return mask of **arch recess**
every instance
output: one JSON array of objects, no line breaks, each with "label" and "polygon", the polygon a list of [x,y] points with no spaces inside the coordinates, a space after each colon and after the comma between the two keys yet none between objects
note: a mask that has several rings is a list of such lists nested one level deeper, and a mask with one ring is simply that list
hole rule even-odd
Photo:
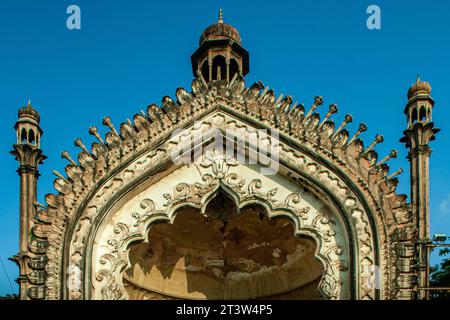
[{"label": "arch recess", "polygon": [[[256,204],[265,208],[269,218],[285,216],[290,218],[295,226],[295,235],[312,237],[317,244],[316,258],[323,264],[325,272],[319,286],[321,293],[329,299],[348,299],[350,295],[350,285],[348,277],[348,249],[346,237],[339,221],[325,204],[314,199],[312,194],[301,195],[301,188],[292,183],[285,182],[284,186],[262,175],[255,176],[254,170],[239,164],[235,160],[216,153],[212,156],[212,161],[206,158],[194,165],[182,168],[174,173],[176,177],[169,175],[134,197],[129,205],[125,205],[108,217],[107,221],[115,221],[99,227],[94,242],[96,246],[92,255],[92,269],[90,281],[94,286],[91,298],[98,299],[119,299],[126,298],[126,293],[122,285],[122,272],[129,265],[128,252],[130,244],[141,241],[148,241],[148,231],[152,224],[162,222],[173,222],[175,212],[186,205],[200,210],[204,214],[208,202],[219,190],[223,190],[233,198],[239,210],[250,205]],[[181,176],[184,182],[180,183],[176,182]],[[220,162],[222,166],[215,166]]]},{"label": "arch recess", "polygon": [[[278,150],[281,160],[278,174],[269,179],[254,169],[244,178],[240,177],[240,171],[246,170],[241,165],[236,172],[231,172],[226,176],[220,169],[228,168],[227,161],[233,161],[219,153],[211,159],[206,158],[204,164],[208,162],[212,172],[199,176],[189,183],[158,183],[157,195],[127,200],[131,204],[141,203],[141,207],[152,206],[152,220],[147,212],[144,219],[137,209],[133,217],[125,199],[129,189],[144,188],[143,177],[151,172],[153,166],[175,169],[176,165],[172,161],[173,154],[192,153],[190,142],[197,142],[201,146],[220,136],[225,136],[225,131],[234,133],[231,137],[242,137],[249,140],[251,135],[259,134],[258,129],[249,126],[222,112],[214,112],[186,130],[173,137],[145,156],[135,161],[122,171],[124,175],[118,174],[93,195],[81,215],[71,237],[70,261],[65,269],[83,270],[84,277],[71,279],[69,283],[83,282],[85,289],[94,284],[94,292],[81,289],[68,291],[68,297],[99,298],[109,299],[126,297],[121,286],[121,273],[128,264],[127,255],[128,246],[135,241],[146,241],[148,229],[154,221],[172,221],[173,212],[182,206],[188,205],[203,210],[209,195],[220,187],[228,191],[240,208],[253,202],[264,206],[271,217],[277,214],[289,216],[295,223],[297,233],[315,238],[319,251],[317,258],[325,265],[326,275],[321,283],[321,289],[325,296],[331,299],[348,298],[363,294],[362,298],[375,298],[373,267],[376,263],[376,256],[373,249],[376,245],[364,207],[339,178],[330,171],[325,170],[310,158],[298,152],[285,152],[286,145],[270,136],[258,137],[259,141],[266,139]],[[318,227],[320,221],[328,221],[329,217],[317,208],[314,215],[306,208],[297,208],[292,204],[301,200],[300,192],[278,193],[279,199],[270,202],[271,193],[282,188],[280,181],[284,175],[296,185],[296,189],[309,188],[316,197],[321,197],[335,214],[334,223],[340,226],[340,230],[322,230]],[[123,178],[133,172],[141,172],[140,182],[133,182],[129,188],[124,188]],[[272,188],[263,194],[256,191],[263,180],[271,181]],[[189,180],[195,169],[191,169],[184,174],[177,174],[174,179],[180,181]],[[121,214],[111,216],[116,202],[118,207],[125,207]],[[143,223],[137,231],[131,219],[136,218]],[[334,239],[336,235],[346,240],[338,245]],[[300,169],[307,178],[295,172],[291,166]],[[251,151],[246,146],[243,151],[247,159]],[[341,293],[341,286],[353,277],[353,283],[346,284]],[[95,284],[106,282],[106,286],[99,289]],[[351,277],[341,273],[351,268]],[[109,239],[105,234],[105,222],[109,229]],[[340,260],[345,248],[348,258]],[[164,207],[155,207],[155,203],[165,203]],[[105,264],[101,271],[93,267]],[[78,277],[80,273],[71,273],[70,277]],[[251,198],[243,196],[251,190]],[[112,243],[114,255],[108,251]],[[153,176],[153,182],[162,176]],[[163,190],[175,188],[174,192]],[[106,251],[99,254],[100,247]],[[125,222],[119,222],[121,216]],[[309,225],[303,226],[310,219]],[[188,144],[188,150],[183,149]],[[197,150],[197,144],[192,149]]]}]

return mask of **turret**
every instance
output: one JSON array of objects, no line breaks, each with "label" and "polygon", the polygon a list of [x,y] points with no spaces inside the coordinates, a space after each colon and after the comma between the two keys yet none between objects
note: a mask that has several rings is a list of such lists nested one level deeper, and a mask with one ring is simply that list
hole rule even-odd
[{"label": "turret", "polygon": [[[410,164],[411,203],[413,212],[416,218],[418,236],[418,259],[419,263],[418,278],[418,284],[419,288],[425,287],[428,282],[427,268],[428,258],[426,254],[425,245],[430,242],[430,227],[429,222],[430,218],[429,205],[429,160],[431,153],[429,142],[435,140],[435,134],[440,130],[435,128],[432,119],[432,114],[434,105],[434,101],[430,95],[431,91],[430,83],[421,81],[418,77],[416,82],[412,85],[408,92],[408,102],[404,111],[407,118],[407,128],[404,132],[404,136],[400,141],[405,143],[409,150],[408,157]],[[419,290],[419,298],[422,299],[426,298],[426,290]]]},{"label": "turret", "polygon": [[223,21],[222,11],[220,8],[218,22],[206,28],[200,38],[199,47],[191,57],[192,69],[194,77],[202,77],[207,82],[224,80],[231,81],[235,75],[244,76],[249,73],[249,53],[242,47],[241,38],[237,29]]},{"label": "turret", "polygon": [[33,220],[36,214],[36,209],[35,205],[37,198],[37,181],[39,176],[38,165],[42,163],[46,158],[42,153],[40,147],[41,139],[43,132],[39,125],[40,119],[39,114],[28,101],[28,105],[18,110],[18,119],[14,127],[16,131],[16,141],[11,152],[19,163],[18,173],[20,178],[20,219],[19,242],[19,253],[12,259],[19,265],[20,273],[18,280],[20,287],[20,298],[25,299],[29,298],[27,292],[30,287],[28,275],[30,271],[29,265],[30,256],[29,247],[32,236],[32,228]]}]

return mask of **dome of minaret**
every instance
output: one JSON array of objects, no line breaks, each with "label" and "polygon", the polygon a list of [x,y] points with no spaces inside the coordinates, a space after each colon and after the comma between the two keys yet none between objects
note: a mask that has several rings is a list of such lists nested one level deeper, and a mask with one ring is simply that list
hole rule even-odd
[{"label": "dome of minaret", "polygon": [[419,93],[428,94],[432,93],[431,92],[431,86],[429,82],[419,80],[421,79],[418,76],[416,81],[411,87],[408,91],[408,95],[407,93],[408,98],[410,98]]},{"label": "dome of minaret", "polygon": [[37,110],[34,109],[31,105],[30,101],[28,101],[27,105],[23,107],[18,110],[18,117],[20,118],[18,119],[27,117],[30,118],[38,123],[40,122],[40,116]]},{"label": "dome of minaret", "polygon": [[241,38],[238,30],[234,27],[228,24],[223,22],[222,9],[219,9],[219,18],[217,23],[209,26],[204,30],[200,37],[199,44],[202,45],[205,41],[212,40],[225,39],[229,39],[241,44]]}]

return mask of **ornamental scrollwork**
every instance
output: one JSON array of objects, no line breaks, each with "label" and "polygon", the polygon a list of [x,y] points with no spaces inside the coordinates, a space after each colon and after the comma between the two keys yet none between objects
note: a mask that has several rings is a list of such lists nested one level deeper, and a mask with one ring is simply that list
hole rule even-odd
[{"label": "ornamental scrollwork", "polygon": [[146,222],[151,216],[155,211],[155,206],[154,202],[150,199],[145,199],[141,201],[140,206],[141,208],[145,210],[145,212],[144,213],[140,213],[136,212],[132,213],[133,218],[137,219],[136,220],[134,227],[136,227],[141,224]]},{"label": "ornamental scrollwork", "polygon": [[302,201],[300,194],[296,193],[288,194],[285,199],[275,198],[278,191],[274,188],[269,188],[265,190],[263,182],[259,179],[252,179],[244,189],[245,180],[234,172],[213,169],[215,161],[223,164],[215,168],[225,168],[224,162],[235,163],[229,160],[225,161],[216,154],[213,161],[209,161],[212,173],[207,173],[201,176],[202,182],[186,183],[180,183],[175,186],[172,193],[164,196],[167,201],[159,209],[154,201],[148,198],[143,199],[140,203],[141,212],[132,212],[133,222],[129,225],[119,221],[112,229],[111,235],[107,242],[111,250],[100,257],[99,264],[106,267],[97,272],[96,279],[101,286],[99,296],[103,299],[126,299],[127,295],[122,283],[122,273],[129,264],[127,254],[127,247],[132,239],[139,239],[145,241],[152,218],[157,216],[168,221],[173,207],[179,207],[184,204],[193,206],[200,209],[207,205],[206,199],[209,194],[220,187],[225,187],[239,202],[237,207],[241,207],[247,203],[261,203],[273,211],[268,212],[269,218],[276,216],[278,211],[295,219],[301,217],[303,222],[298,224],[296,234],[304,234],[316,238],[319,248],[318,258],[323,264],[326,271],[319,285],[320,291],[330,299],[338,299],[342,284],[340,273],[347,271],[341,266],[346,265],[346,261],[342,258],[343,250],[336,242],[334,237],[336,233],[327,215],[322,212],[311,211],[309,206],[299,205]]}]

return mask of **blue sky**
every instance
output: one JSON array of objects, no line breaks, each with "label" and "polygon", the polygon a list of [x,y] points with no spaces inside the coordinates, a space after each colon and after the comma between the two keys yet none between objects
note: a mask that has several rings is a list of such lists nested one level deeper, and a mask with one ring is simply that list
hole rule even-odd
[{"label": "blue sky", "polygon": [[[346,113],[351,113],[355,120],[349,127],[353,133],[360,122],[365,122],[370,129],[362,136],[368,145],[377,133],[384,134],[385,142],[376,148],[381,158],[393,148],[399,150],[399,158],[391,162],[391,173],[401,167],[405,169],[398,191],[409,195],[409,166],[406,159],[407,151],[399,142],[406,122],[403,112],[406,101],[406,93],[419,72],[422,79],[431,82],[436,103],[433,116],[437,127],[443,129],[432,144],[433,152],[431,160],[431,232],[450,232],[450,166],[446,163],[450,156],[450,133],[446,121],[450,115],[450,22],[450,2],[439,0],[422,1],[410,0],[380,1],[376,0],[254,1],[92,1],[48,1],[2,0],[0,4],[0,151],[1,196],[0,207],[0,256],[12,281],[18,276],[16,265],[6,259],[18,251],[18,203],[19,179],[16,172],[18,164],[9,153],[15,140],[14,124],[17,118],[17,109],[31,99],[32,104],[41,113],[41,125],[44,131],[42,147],[48,158],[42,166],[38,189],[40,203],[46,193],[53,192],[53,168],[63,173],[66,162],[60,158],[61,150],[68,150],[73,156],[78,152],[72,142],[80,136],[87,146],[92,140],[88,133],[89,126],[96,125],[105,133],[101,120],[108,114],[117,125],[151,103],[159,103],[164,95],[174,96],[177,86],[189,88],[192,79],[190,57],[197,47],[200,34],[208,25],[216,22],[218,8],[223,7],[225,21],[239,29],[245,47],[250,53],[250,74],[245,78],[249,85],[258,79],[279,93],[292,95],[295,100],[310,105],[315,95],[323,95],[326,104],[337,103],[340,111],[334,120],[339,123]],[[368,30],[366,26],[366,8],[373,3],[380,6],[382,14],[382,30]],[[66,25],[66,9],[72,3],[81,7],[81,30],[67,30]],[[0,296],[11,292],[5,273],[0,269]],[[321,112],[326,113],[327,107],[322,107]]]}]

